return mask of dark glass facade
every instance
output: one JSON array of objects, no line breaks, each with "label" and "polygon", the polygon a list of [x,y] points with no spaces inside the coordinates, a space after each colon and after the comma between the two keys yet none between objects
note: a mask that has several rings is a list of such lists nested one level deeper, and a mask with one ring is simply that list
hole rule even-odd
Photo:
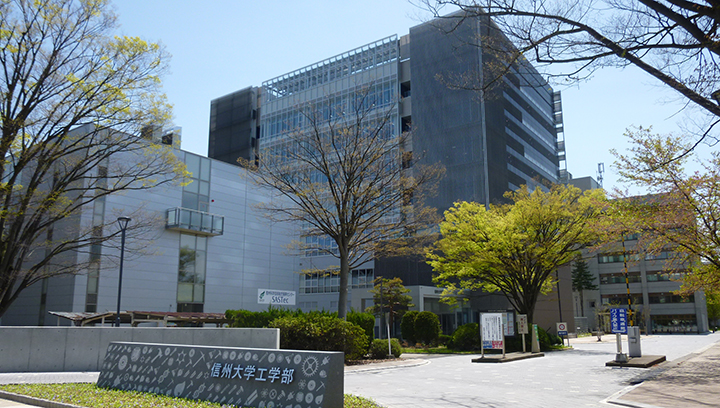
[{"label": "dark glass facade", "polygon": [[238,157],[251,161],[256,160],[257,114],[257,90],[252,86],[211,101],[208,157],[232,164],[238,164]]}]

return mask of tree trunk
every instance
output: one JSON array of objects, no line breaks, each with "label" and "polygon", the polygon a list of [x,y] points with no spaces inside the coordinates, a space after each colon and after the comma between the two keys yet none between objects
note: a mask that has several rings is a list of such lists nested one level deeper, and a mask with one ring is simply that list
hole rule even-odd
[{"label": "tree trunk", "polygon": [[347,315],[348,284],[349,278],[349,269],[348,252],[346,248],[339,248],[340,254],[340,280],[339,285],[338,308],[338,317],[345,320]]}]

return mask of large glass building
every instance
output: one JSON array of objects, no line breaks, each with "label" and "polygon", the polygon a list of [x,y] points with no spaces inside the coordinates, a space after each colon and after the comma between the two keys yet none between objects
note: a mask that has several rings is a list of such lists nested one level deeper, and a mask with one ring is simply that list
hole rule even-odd
[{"label": "large glass building", "polygon": [[[508,72],[492,86],[480,92],[478,85],[495,73],[494,69],[505,63],[505,58],[497,52],[497,43],[513,50],[506,38],[488,19],[461,19],[461,14],[435,20],[411,28],[409,34],[400,37],[391,36],[266,81],[259,87],[250,87],[211,102],[210,157],[233,162],[239,157],[255,161],[257,152],[281,145],[289,133],[304,126],[301,107],[311,104],[320,111],[347,106],[359,89],[369,89],[377,108],[392,107],[392,132],[411,131],[411,146],[415,160],[426,163],[441,163],[447,171],[437,194],[427,203],[442,212],[459,200],[474,201],[486,204],[504,201],[503,194],[524,184],[533,187],[546,182],[559,183],[566,178],[560,94],[554,91],[532,66],[525,60],[504,66]],[[351,306],[357,309],[368,307],[372,297],[366,293],[374,276],[401,277],[405,285],[412,288],[418,308],[450,316],[445,324],[448,329],[468,321],[475,321],[478,310],[506,309],[505,300],[495,296],[479,296],[476,304],[470,302],[464,311],[450,311],[439,302],[439,294],[432,282],[432,270],[423,262],[400,258],[371,261],[351,273]],[[337,278],[301,274],[299,304],[303,308],[333,308],[337,306]],[[303,257],[304,268],[323,268],[334,261],[319,255]],[[248,118],[256,118],[257,127],[254,131],[230,133],[223,130],[244,122]],[[252,93],[257,96],[252,104],[235,104],[237,98]],[[213,146],[241,146],[234,150],[214,153]],[[447,34],[449,25],[457,25],[451,34]],[[571,302],[567,301],[568,315],[572,315]],[[468,77],[480,81],[468,84]],[[227,119],[221,128],[220,117]],[[484,47],[485,42],[492,43],[493,47]],[[255,146],[255,150],[246,150],[246,146]]]}]

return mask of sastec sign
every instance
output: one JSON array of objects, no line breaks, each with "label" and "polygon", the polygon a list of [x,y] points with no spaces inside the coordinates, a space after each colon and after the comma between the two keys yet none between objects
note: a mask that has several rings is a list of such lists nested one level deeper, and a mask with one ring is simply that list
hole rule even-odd
[{"label": "sastec sign", "polygon": [[258,304],[288,305],[296,305],[296,292],[292,291],[285,291],[265,289],[258,289]]},{"label": "sastec sign", "polygon": [[277,349],[259,349],[123,342],[112,342],[108,348],[97,383],[99,387],[146,392],[244,407],[263,408],[335,408],[343,406],[344,366],[344,354],[340,352],[324,352]]}]

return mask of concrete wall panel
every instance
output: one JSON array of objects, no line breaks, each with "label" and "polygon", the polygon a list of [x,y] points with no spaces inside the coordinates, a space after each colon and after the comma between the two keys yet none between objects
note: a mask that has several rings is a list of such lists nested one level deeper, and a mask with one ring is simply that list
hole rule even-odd
[{"label": "concrete wall panel", "polygon": [[92,367],[98,364],[104,358],[105,349],[100,349],[100,342],[95,340],[100,338],[100,330],[96,328],[84,328],[81,330],[66,330],[66,343],[64,365],[63,371],[84,371],[88,367]]},{"label": "concrete wall panel", "polygon": [[43,327],[36,330],[30,329],[29,334],[30,354],[29,356],[28,369],[35,371],[46,372],[63,371],[64,367],[65,354],[67,335],[67,328],[50,327]]},{"label": "concrete wall panel", "polygon": [[31,334],[30,329],[16,328],[16,330],[0,330],[0,372],[18,371],[23,372],[28,370],[28,366],[31,347],[30,341]]},{"label": "concrete wall panel", "polygon": [[279,349],[279,329],[183,328],[157,328],[73,327],[0,327],[0,372],[50,372],[73,371],[99,371],[110,342],[127,341],[166,344],[180,344],[214,346],[226,346],[271,349]]}]

